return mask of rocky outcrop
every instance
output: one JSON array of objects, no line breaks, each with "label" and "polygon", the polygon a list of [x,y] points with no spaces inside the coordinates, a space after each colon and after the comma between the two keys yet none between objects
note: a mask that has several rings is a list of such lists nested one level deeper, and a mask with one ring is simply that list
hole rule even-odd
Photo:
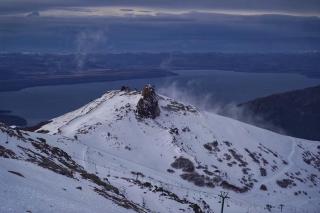
[{"label": "rocky outcrop", "polygon": [[149,85],[147,85],[143,88],[142,93],[142,98],[138,101],[137,106],[137,113],[139,117],[144,118],[151,118],[153,119],[160,115],[160,109],[158,103],[158,97],[153,86]]}]

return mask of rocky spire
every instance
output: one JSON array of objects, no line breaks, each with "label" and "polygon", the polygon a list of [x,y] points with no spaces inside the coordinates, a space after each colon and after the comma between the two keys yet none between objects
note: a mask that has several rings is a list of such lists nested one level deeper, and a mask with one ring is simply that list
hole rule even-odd
[{"label": "rocky spire", "polygon": [[142,91],[142,98],[138,101],[137,106],[137,113],[140,117],[145,118],[151,118],[153,119],[160,115],[160,109],[158,103],[158,97],[155,91],[154,87],[149,84],[145,86],[144,87]]}]

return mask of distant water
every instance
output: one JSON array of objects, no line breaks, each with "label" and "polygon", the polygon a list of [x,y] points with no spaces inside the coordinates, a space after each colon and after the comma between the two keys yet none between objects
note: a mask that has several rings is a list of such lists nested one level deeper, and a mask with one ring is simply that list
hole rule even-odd
[{"label": "distant water", "polygon": [[28,125],[34,125],[41,121],[47,120],[56,117],[79,107],[100,96],[106,91],[112,89],[118,89],[123,85],[127,85],[133,88],[140,88],[147,83],[154,84],[161,93],[180,100],[189,102],[199,107],[204,107],[208,108],[232,102],[239,103],[259,97],[281,92],[313,86],[320,84],[320,79],[312,79],[301,75],[293,74],[268,74],[242,73],[227,71],[207,70],[203,71],[197,70],[186,71],[183,70],[179,71],[174,71],[180,75],[167,77],[150,79],[139,79],[97,83],[90,83],[67,85],[46,86],[29,88],[18,91],[0,93],[0,110],[11,110],[12,114],[20,116],[24,118],[28,121]]}]

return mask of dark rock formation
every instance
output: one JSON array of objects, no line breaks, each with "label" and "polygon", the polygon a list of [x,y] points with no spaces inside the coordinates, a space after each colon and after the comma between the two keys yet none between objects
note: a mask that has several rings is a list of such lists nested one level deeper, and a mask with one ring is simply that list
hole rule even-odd
[{"label": "dark rock formation", "polygon": [[262,184],[260,187],[260,190],[265,191],[267,191],[267,189],[266,185]]},{"label": "dark rock formation", "polygon": [[150,85],[146,85],[143,89],[142,91],[142,95],[143,97],[138,101],[137,108],[137,113],[140,117],[145,118],[151,118],[153,119],[160,115],[160,109],[158,103],[158,96],[156,95],[154,87]]},{"label": "dark rock formation", "polygon": [[130,87],[126,86],[121,86],[121,90],[120,88],[121,91],[129,92],[130,91]]},{"label": "dark rock formation", "polygon": [[173,168],[177,169],[181,169],[185,172],[194,172],[195,168],[192,162],[188,159],[183,157],[180,157],[176,159],[171,165]]}]

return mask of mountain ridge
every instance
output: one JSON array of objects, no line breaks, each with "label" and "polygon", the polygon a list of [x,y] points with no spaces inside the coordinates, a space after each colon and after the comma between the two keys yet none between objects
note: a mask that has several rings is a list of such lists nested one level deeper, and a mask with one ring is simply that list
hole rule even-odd
[{"label": "mountain ridge", "polygon": [[[109,181],[101,185],[110,184],[119,190],[123,197],[124,201],[137,208],[139,212],[147,211],[168,212],[218,212],[220,208],[218,195],[220,191],[228,191],[230,198],[228,212],[246,212],[249,208],[258,212],[276,212],[276,208],[281,204],[285,204],[284,212],[291,212],[295,209],[307,208],[311,211],[319,207],[317,186],[320,178],[317,174],[320,170],[320,147],[315,142],[284,136],[228,118],[211,113],[201,111],[190,105],[182,103],[158,94],[160,116],[153,118],[141,118],[137,112],[136,107],[142,96],[140,91],[123,91],[117,90],[108,92],[101,97],[74,111],[53,119],[35,132],[27,132],[16,130],[29,135],[24,137],[37,138],[44,138],[50,146],[56,146],[65,152],[88,173],[90,178],[103,181],[105,177]],[[128,212],[127,208],[121,208],[111,203],[104,208],[112,207],[117,212]],[[3,147],[17,153],[17,147],[9,147],[4,142]],[[1,133],[1,141],[5,140],[5,134]],[[22,165],[19,172],[24,176]],[[104,192],[98,191],[99,195],[103,196]],[[94,205],[96,201],[92,201],[89,206]],[[6,176],[15,175],[7,172]],[[83,189],[88,187],[83,183]],[[17,161],[11,158],[13,162]]]},{"label": "mountain ridge", "polygon": [[[310,87],[304,89],[275,94],[260,98],[238,105],[243,111],[244,115],[242,120],[249,123],[278,132],[279,129],[292,136],[313,140],[320,140],[320,86]],[[266,122],[272,125],[265,125]],[[251,119],[245,119],[249,117]]]}]

